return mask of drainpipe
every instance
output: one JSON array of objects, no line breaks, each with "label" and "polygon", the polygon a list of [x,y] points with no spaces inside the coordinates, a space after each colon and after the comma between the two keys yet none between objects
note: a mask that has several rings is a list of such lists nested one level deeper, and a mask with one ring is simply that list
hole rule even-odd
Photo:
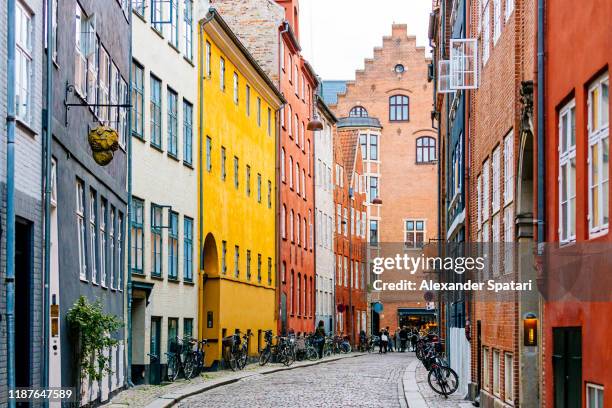
[{"label": "drainpipe", "polygon": [[[45,137],[43,141],[44,149],[44,156],[43,160],[44,166],[44,184],[45,188],[44,195],[44,240],[43,293],[43,338],[41,386],[44,390],[49,385],[50,325],[50,231],[51,226],[50,222],[51,200],[52,191],[51,180],[51,166],[52,156],[51,152],[52,138],[52,125],[53,87],[52,85],[54,44],[52,20],[53,12],[53,1],[47,1],[47,50],[46,73],[46,89],[45,93],[46,103],[46,107],[44,117],[45,125]],[[43,400],[43,407],[48,406],[48,400]]]},{"label": "drainpipe", "polygon": [[[6,202],[7,214],[6,222],[7,226],[6,273],[5,281],[6,285],[6,307],[7,329],[7,384],[9,390],[15,388],[15,323],[14,319],[15,301],[15,203],[14,195],[15,189],[15,122],[16,118],[15,93],[15,49],[16,43],[15,30],[16,5],[14,0],[7,0],[7,115],[6,119],[7,125],[7,185]],[[15,408],[15,399],[9,399],[9,408]]]},{"label": "drainpipe", "polygon": [[545,24],[545,0],[538,0],[537,40],[537,133],[537,179],[538,183],[537,192],[537,212],[538,216],[537,235],[537,240],[538,244],[542,244],[545,240],[545,184],[544,180],[545,174],[545,66],[545,40],[544,36]]},{"label": "drainpipe", "polygon": [[[127,317],[127,340],[126,344],[127,352],[126,376],[128,388],[134,386],[131,375],[132,357],[132,319],[131,315],[132,307],[132,298],[133,290],[131,265],[132,265],[131,249],[132,245],[132,235],[128,229],[127,240],[127,262],[128,266],[127,283]],[[132,156],[132,138],[131,134],[132,124],[132,109],[130,108],[127,114],[127,190],[128,196],[126,216],[129,228],[131,228],[132,205],[133,179]],[[128,63],[129,69],[129,84],[128,103],[131,107],[132,101],[132,57],[133,53],[132,40],[133,31],[132,28],[132,2],[129,2],[129,25],[130,29],[129,38],[129,59]]]}]

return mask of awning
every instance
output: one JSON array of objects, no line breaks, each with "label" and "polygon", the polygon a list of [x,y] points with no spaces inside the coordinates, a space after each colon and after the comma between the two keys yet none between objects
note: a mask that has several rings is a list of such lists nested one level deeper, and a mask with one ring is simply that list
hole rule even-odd
[{"label": "awning", "polygon": [[398,315],[435,315],[436,313],[436,309],[430,310],[429,310],[422,308],[398,308]]},{"label": "awning", "polygon": [[148,307],[149,302],[149,298],[154,285],[153,283],[137,281],[132,281],[132,291],[136,290],[140,290],[144,291],[146,296],[147,305]]}]

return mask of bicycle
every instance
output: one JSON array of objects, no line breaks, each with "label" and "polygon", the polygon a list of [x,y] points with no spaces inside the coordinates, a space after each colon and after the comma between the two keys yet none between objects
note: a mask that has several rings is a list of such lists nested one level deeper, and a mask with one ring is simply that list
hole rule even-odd
[{"label": "bicycle", "polygon": [[166,352],[165,354],[167,358],[167,372],[166,377],[169,382],[173,382],[177,380],[182,371],[184,375],[184,363],[181,357],[185,350],[183,340],[177,336],[170,344],[170,352]]},{"label": "bicycle", "polygon": [[[289,345],[289,341],[287,337],[273,336],[272,330],[266,330],[264,334],[266,345],[260,352],[259,361],[260,366],[264,366],[271,360],[289,366],[294,362],[294,356]],[[277,343],[273,345],[273,339],[277,339]]]},{"label": "bicycle", "polygon": [[186,355],[184,366],[184,375],[186,379],[190,379],[195,377],[203,371],[205,367],[205,351],[204,347],[208,345],[208,340],[204,339],[198,342],[197,339],[191,339],[189,343],[192,348],[195,346],[196,348],[195,350],[191,349]]},{"label": "bicycle", "polygon": [[248,358],[248,338],[253,335],[251,333],[247,333],[241,336],[239,329],[234,334],[223,339],[223,345],[225,349],[225,355],[224,357],[229,366],[232,371],[242,370],[246,365]]},{"label": "bicycle", "polygon": [[435,342],[429,342],[424,347],[424,357],[422,361],[426,369],[429,371],[428,376],[428,383],[434,392],[444,396],[446,398],[458,389],[458,375],[448,364],[439,353],[438,350],[439,343]]}]

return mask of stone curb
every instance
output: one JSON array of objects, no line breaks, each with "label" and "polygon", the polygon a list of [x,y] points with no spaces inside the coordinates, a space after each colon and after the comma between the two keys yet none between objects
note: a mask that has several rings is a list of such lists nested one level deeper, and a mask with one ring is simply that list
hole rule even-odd
[{"label": "stone curb", "polygon": [[416,359],[410,363],[406,369],[403,376],[404,397],[409,408],[427,408],[428,406],[423,397],[419,391],[418,385],[416,379],[416,370],[420,361]]},{"label": "stone curb", "polygon": [[332,362],[348,358],[359,357],[367,353],[353,353],[351,354],[327,359],[286,367],[281,367],[247,373],[242,373],[230,378],[209,381],[204,384],[187,386],[184,389],[175,391],[161,396],[145,406],[145,408],[170,408],[180,401],[191,396],[205,392],[219,387],[237,382],[243,379],[259,375],[266,375],[282,371],[287,371],[299,368],[312,366],[320,364]]}]

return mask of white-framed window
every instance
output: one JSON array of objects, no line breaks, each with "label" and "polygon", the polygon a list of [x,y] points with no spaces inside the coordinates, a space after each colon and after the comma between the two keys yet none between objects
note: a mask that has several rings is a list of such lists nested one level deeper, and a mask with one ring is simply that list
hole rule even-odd
[{"label": "white-framed window", "polygon": [[489,0],[480,0],[486,2],[483,11],[481,21],[482,19],[482,61],[485,65],[489,58],[490,52],[490,17]]},{"label": "white-framed window", "polygon": [[504,160],[504,204],[505,206],[511,203],[514,197],[514,135],[512,130],[504,137],[504,150],[503,154]]},{"label": "white-framed window", "polygon": [[87,87],[87,56],[94,51],[95,33],[95,15],[88,18],[77,2],[75,17],[75,76],[74,83],[76,92],[83,97],[86,97]]},{"label": "white-framed window", "polygon": [[488,348],[484,347],[482,349],[482,366],[483,374],[482,372],[483,384],[483,388],[486,390],[490,390],[490,381],[489,360],[489,352]]},{"label": "white-framed window", "polygon": [[588,98],[588,138],[589,142],[588,159],[589,193],[588,197],[589,207],[588,217],[590,234],[599,234],[608,230],[609,218],[609,112],[609,80],[607,73],[600,77],[589,87]]},{"label": "white-framed window", "polygon": [[16,5],[15,26],[15,39],[16,43],[15,54],[15,110],[17,118],[27,123],[31,122],[32,111],[31,107],[32,101],[33,67],[33,48],[32,41],[33,33],[32,16],[23,6],[19,1]]},{"label": "white-framed window", "polygon": [[182,33],[183,41],[183,53],[185,57],[191,61],[193,58],[193,0],[184,0],[183,19]]},{"label": "white-framed window", "polygon": [[499,146],[494,149],[492,156],[492,191],[491,189],[492,197],[491,203],[492,205],[492,213],[494,214],[498,212],[500,208],[501,188],[500,189],[501,173],[500,169],[501,165],[501,157],[500,150]]},{"label": "white-framed window", "polygon": [[[101,45],[100,48],[99,85],[98,92],[99,90],[98,102],[103,105],[108,105],[110,102],[111,60],[107,51]],[[98,109],[98,116],[101,122],[106,122],[109,117],[109,106],[100,106]]]},{"label": "white-framed window", "polygon": [[284,240],[286,237],[286,207],[284,204],[281,208],[281,226],[280,224],[281,232],[281,236]]},{"label": "white-framed window", "polygon": [[348,209],[345,207],[343,207],[343,232],[344,236],[348,236]]},{"label": "white-framed window", "polygon": [[285,47],[283,39],[281,37],[280,42],[280,53],[279,51],[280,57],[281,67],[284,72],[285,70]]},{"label": "white-framed window", "polygon": [[482,202],[482,223],[488,221],[489,217],[489,212],[490,202],[489,198],[490,184],[490,176],[489,158],[483,163],[482,174],[482,188],[483,192],[482,197],[483,197]]},{"label": "white-framed window", "polygon": [[511,15],[514,10],[514,0],[506,0],[505,5],[505,17],[506,21],[508,21]]},{"label": "white-framed window", "polygon": [[292,110],[291,105],[287,105],[287,128],[288,134],[291,138],[292,134],[292,125],[293,121]]},{"label": "white-framed window", "polygon": [[284,148],[281,148],[280,157],[280,162],[281,170],[280,168],[281,176],[281,181],[285,182],[286,180],[285,161],[285,152]]},{"label": "white-framed window", "polygon": [[111,289],[115,288],[115,255],[115,210],[113,206],[111,206],[109,214],[110,214],[109,231],[109,238],[110,252],[109,267],[110,271],[109,276],[109,285]]},{"label": "white-framed window", "polygon": [[294,231],[294,212],[293,208],[290,212],[289,221],[289,233],[291,241],[292,242],[294,242],[295,238]]},{"label": "white-framed window", "polygon": [[500,350],[493,350],[493,368],[492,366],[493,372],[493,393],[498,396],[500,395],[500,379],[501,375],[500,366]]},{"label": "white-framed window", "polygon": [[206,41],[205,48],[206,56],[205,63],[206,75],[209,79],[211,76],[211,45],[209,41]]},{"label": "white-framed window", "polygon": [[238,75],[235,71],[233,74],[233,100],[236,105],[239,103],[239,80]]},{"label": "white-framed window", "polygon": [[299,196],[300,194],[300,167],[298,162],[296,160],[295,167],[295,181],[296,191]]},{"label": "white-framed window", "polygon": [[494,17],[493,26],[493,43],[496,44],[501,34],[501,25],[502,21],[501,18],[501,0],[493,0]]},{"label": "white-framed window", "polygon": [[85,226],[84,203],[85,199],[84,192],[84,185],[81,180],[77,180],[76,185],[76,205],[75,210],[77,225],[77,231],[79,255],[79,273],[81,280],[87,280],[87,262],[86,255]]},{"label": "white-framed window", "polygon": [[501,239],[500,222],[500,216],[499,212],[493,215],[491,225],[491,241],[493,245],[491,257],[491,270],[494,276],[496,276],[499,274],[500,262],[500,243]]},{"label": "white-framed window", "polygon": [[558,147],[559,155],[559,174],[558,178],[559,186],[559,239],[561,243],[567,243],[575,240],[576,226],[576,147],[575,124],[575,100],[572,100],[561,109],[559,113],[559,143]]},{"label": "white-framed window", "polygon": [[586,408],[604,408],[604,387],[600,385],[591,383],[586,383]]},{"label": "white-framed window", "polygon": [[513,399],[514,389],[513,385],[514,385],[513,355],[510,353],[505,353],[504,356],[504,400],[512,404]]},{"label": "white-framed window", "polygon": [[482,202],[483,198],[482,193],[483,193],[482,182],[482,175],[478,175],[477,180],[477,222],[478,230],[480,231],[482,227],[483,218],[482,217]]},{"label": "white-framed window", "polygon": [[423,246],[425,237],[426,225],[425,220],[409,220],[404,220],[404,247],[407,249],[411,249],[420,248]]},{"label": "white-framed window", "polygon": [[225,91],[225,59],[222,57],[220,57],[220,63],[219,61],[220,67],[220,73],[219,77],[220,83],[220,87],[221,91]]},{"label": "white-framed window", "polygon": [[477,39],[469,38],[465,39],[450,39],[450,58],[451,68],[450,75],[450,90],[471,89],[476,89],[478,85],[478,44]]},{"label": "white-framed window", "polygon": [[91,190],[89,200],[89,219],[90,225],[89,232],[91,256],[91,279],[92,283],[97,283],[97,265],[98,261],[96,240],[97,236],[97,199],[95,191]]},{"label": "white-framed window", "polygon": [[504,208],[504,220],[503,218],[504,226],[504,234],[503,238],[504,246],[504,259],[505,273],[513,273],[514,248],[513,244],[514,238],[514,205],[510,205]]},{"label": "white-framed window", "polygon": [[107,249],[106,226],[107,220],[107,203],[102,199],[100,209],[99,235],[100,253],[100,284],[104,287],[106,287],[107,261],[108,252]]}]

